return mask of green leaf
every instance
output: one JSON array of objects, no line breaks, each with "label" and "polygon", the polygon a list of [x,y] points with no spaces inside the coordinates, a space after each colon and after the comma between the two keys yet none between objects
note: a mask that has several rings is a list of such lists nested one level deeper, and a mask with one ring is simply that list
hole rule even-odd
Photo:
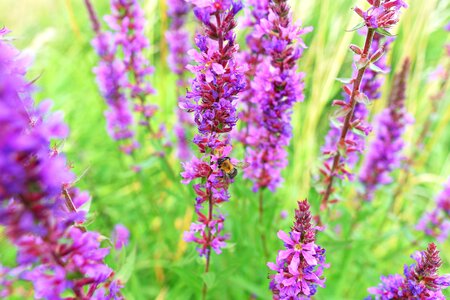
[{"label": "green leaf", "polygon": [[216,279],[216,277],[215,273],[211,272],[209,272],[207,273],[202,275],[202,278],[208,288],[212,288],[214,286]]},{"label": "green leaf", "polygon": [[348,84],[352,82],[352,78],[336,78],[336,80],[344,84]]},{"label": "green leaf", "polygon": [[384,36],[392,37],[397,36],[392,34],[386,30],[382,28],[376,28],[375,31],[380,34]]},{"label": "green leaf", "polygon": [[362,22],[358,24],[352,28],[348,30],[345,31],[347,32],[352,32],[357,30],[365,26],[365,22]]},{"label": "green leaf", "polygon": [[389,72],[380,68],[374,64],[370,64],[369,67],[369,69],[378,73],[386,74],[389,73]]},{"label": "green leaf", "polygon": [[129,254],[124,263],[120,269],[117,273],[117,277],[122,283],[126,283],[131,276],[133,272],[135,267],[136,257],[136,248],[134,248],[130,254]]}]

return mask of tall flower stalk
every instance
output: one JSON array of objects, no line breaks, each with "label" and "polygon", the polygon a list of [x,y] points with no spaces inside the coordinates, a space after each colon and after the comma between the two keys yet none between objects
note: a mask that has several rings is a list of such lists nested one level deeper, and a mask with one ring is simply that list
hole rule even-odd
[{"label": "tall flower stalk", "polygon": [[246,116],[247,126],[244,130],[244,142],[246,146],[246,160],[250,167],[245,169],[245,177],[251,179],[254,183],[253,188],[254,192],[267,188],[274,192],[282,181],[281,172],[287,165],[287,153],[286,148],[289,144],[292,136],[291,116],[293,106],[296,102],[303,101],[304,97],[303,91],[304,87],[303,79],[304,74],[297,71],[297,63],[303,52],[305,46],[300,36],[311,30],[311,28],[301,28],[298,24],[294,24],[289,6],[286,0],[269,1],[266,13],[264,9],[265,1],[256,5],[256,19],[265,16],[258,21],[250,22],[254,27],[254,32],[246,38],[250,50],[245,59],[252,65],[247,74],[250,83],[244,96],[248,109]]},{"label": "tall flower stalk", "polygon": [[[168,61],[170,69],[177,75],[177,84],[176,91],[177,99],[181,100],[188,85],[186,77],[186,67],[190,61],[187,53],[191,45],[190,43],[188,31],[184,28],[188,13],[190,10],[190,6],[185,0],[168,0],[168,14],[171,19],[170,29],[166,33],[166,37],[169,48],[169,52]],[[183,161],[188,160],[191,154],[188,143],[188,135],[187,128],[191,127],[193,122],[187,113],[180,109],[177,109],[178,122],[174,129],[178,140],[178,157]]]},{"label": "tall flower stalk", "polygon": [[[344,173],[338,176],[342,179],[346,176],[349,180],[353,180],[353,174],[350,170],[356,165],[360,157],[360,153],[364,151],[365,147],[365,137],[372,132],[372,128],[368,123],[368,110],[367,108],[368,102],[356,103],[352,122],[359,123],[356,131],[348,131],[347,139],[353,142],[353,150],[348,152],[346,157],[341,159],[346,163],[347,167]],[[384,55],[373,63],[377,71],[368,68],[362,77],[360,90],[367,96],[367,101],[372,102],[380,98],[381,94],[380,90],[384,83],[385,77],[381,75],[390,70],[386,62],[386,55]],[[324,146],[321,148],[323,155],[328,156],[336,152],[336,145],[340,137],[340,124],[344,121],[345,117],[341,116],[333,117],[333,120],[330,124],[330,129],[326,137]],[[369,53],[375,53],[379,48],[383,48],[385,53],[389,52],[390,45],[395,39],[391,37],[387,37],[375,32]],[[321,172],[326,175],[333,161],[333,157],[328,157]],[[358,31],[358,34],[365,36],[368,30],[365,28]],[[343,96],[346,102],[349,102],[350,95],[344,92]],[[357,66],[353,63],[353,75],[357,74],[358,70]]]},{"label": "tall flower stalk", "polygon": [[[402,194],[403,189],[407,184],[411,174],[411,170],[415,164],[417,159],[423,151],[425,147],[425,141],[429,136],[436,118],[435,118],[440,105],[446,94],[447,83],[449,82],[450,76],[450,44],[446,44],[444,51],[444,65],[439,65],[431,77],[439,82],[439,87],[437,92],[430,97],[429,102],[431,108],[422,126],[412,150],[408,157],[405,160],[403,176],[399,180],[393,197],[394,201]],[[444,30],[450,31],[450,23],[448,23]]]},{"label": "tall flower stalk", "polygon": [[376,287],[372,287],[368,289],[369,294],[374,295],[366,298],[367,300],[374,299],[378,300],[401,299],[446,299],[442,292],[442,290],[450,286],[450,274],[442,276],[438,276],[438,271],[442,263],[437,249],[435,243],[430,243],[425,251],[417,252],[411,257],[417,262],[409,266],[405,265],[404,270],[404,277],[398,274],[380,277],[382,282]]},{"label": "tall flower stalk", "polygon": [[392,171],[400,166],[402,162],[401,152],[404,146],[402,137],[407,125],[412,122],[412,117],[407,113],[405,105],[407,76],[408,78],[410,62],[407,58],[403,64],[402,70],[395,76],[387,108],[381,112],[377,119],[378,120],[375,139],[370,146],[360,173],[360,182],[363,184],[364,190],[361,197],[368,201],[372,200],[375,192],[380,186],[385,185],[392,182],[390,175]]},{"label": "tall flower stalk", "polygon": [[378,70],[373,64],[384,55],[385,49],[381,47],[377,49],[371,49],[372,42],[376,33],[387,35],[387,30],[399,21],[399,12],[402,7],[407,7],[406,2],[399,0],[366,0],[371,6],[366,12],[357,6],[353,9],[363,20],[359,27],[365,26],[367,29],[364,45],[362,49],[354,44],[349,47],[356,55],[354,63],[358,71],[353,76],[349,83],[343,86],[344,91],[348,96],[348,100],[335,100],[332,105],[340,107],[335,114],[336,117],[342,117],[344,120],[337,119],[337,126],[339,130],[338,138],[333,149],[328,155],[330,159],[326,161],[322,170],[324,188],[321,192],[322,196],[321,206],[323,210],[328,207],[329,203],[338,200],[332,198],[336,177],[341,177],[350,173],[347,166],[346,157],[353,152],[362,150],[349,136],[349,132],[358,132],[367,133],[368,127],[359,118],[354,118],[356,105],[358,103],[364,103],[368,102],[368,97],[361,88],[362,81],[367,69]]},{"label": "tall flower stalk", "polygon": [[[63,293],[68,294],[77,299],[122,299],[120,292],[120,282],[114,279],[114,272],[103,262],[110,249],[100,247],[101,237],[99,233],[87,231],[83,225],[87,213],[81,208],[90,198],[87,193],[78,191],[72,185],[76,177],[71,171],[64,156],[58,152],[56,148],[50,148],[51,140],[65,138],[68,134],[68,128],[62,121],[62,115],[49,113],[51,104],[48,100],[35,107],[32,94],[34,88],[33,84],[25,79],[27,68],[25,60],[21,59],[17,50],[1,38],[8,32],[1,29],[0,34],[0,97],[0,162],[0,222],[6,236],[17,248],[17,268],[6,271],[20,279],[33,283],[35,298],[61,299]],[[0,283],[6,285],[5,291],[9,291],[10,282],[1,280]]]},{"label": "tall flower stalk", "polygon": [[[232,180],[230,176],[219,167],[220,161],[229,159],[232,148],[228,135],[237,123],[236,102],[238,94],[245,86],[245,79],[241,70],[235,62],[234,57],[238,49],[233,31],[236,25],[235,16],[242,8],[242,3],[238,1],[212,1],[192,0],[195,15],[203,23],[203,32],[196,36],[195,41],[199,51],[190,50],[189,54],[197,63],[188,67],[195,75],[191,88],[180,106],[193,114],[198,131],[193,140],[198,147],[201,156],[183,164],[184,169],[182,176],[185,184],[197,178],[201,179],[201,183],[194,184],[194,189],[197,196],[195,202],[195,208],[198,218],[190,227],[190,231],[185,233],[186,241],[197,243],[200,256],[206,256],[205,272],[209,272],[211,249],[220,254],[228,236],[222,232],[225,218],[218,210],[218,205],[229,200],[228,186]],[[204,283],[203,297],[206,297],[207,287]]]},{"label": "tall flower stalk", "polygon": [[268,263],[269,268],[277,273],[270,275],[271,280],[270,287],[273,293],[273,299],[307,299],[316,294],[318,286],[324,287],[323,269],[329,267],[325,262],[325,249],[315,244],[316,237],[316,233],[319,228],[312,225],[311,220],[310,206],[306,199],[298,202],[298,208],[295,212],[295,219],[294,224],[291,230],[288,234],[280,230],[277,235],[284,243],[285,249],[278,252],[276,263]]},{"label": "tall flower stalk", "polygon": [[105,17],[111,31],[103,31],[90,0],[85,0],[93,28],[96,35],[92,43],[100,58],[99,64],[94,70],[100,90],[108,106],[106,114],[108,133],[113,139],[121,142],[121,150],[129,155],[139,146],[136,140],[134,130],[135,124],[133,111],[137,113],[140,119],[139,124],[145,127],[151,134],[155,134],[150,123],[152,117],[158,108],[154,105],[147,103],[147,97],[155,92],[149,82],[149,75],[153,74],[153,69],[142,52],[150,46],[144,34],[144,25],[145,21],[143,12],[137,0],[111,0],[111,14]]},{"label": "tall flower stalk", "polygon": [[246,42],[248,49],[240,52],[237,58],[241,64],[247,64],[247,70],[245,71],[246,87],[239,96],[239,102],[242,108],[238,116],[243,128],[235,133],[235,138],[244,145],[245,148],[256,144],[252,136],[260,129],[258,126],[259,113],[260,109],[258,103],[254,101],[255,90],[252,88],[251,83],[254,79],[258,68],[267,54],[262,42],[257,34],[256,27],[260,25],[261,20],[267,19],[269,12],[269,0],[249,0],[244,8],[245,14],[243,25],[251,31],[246,37]]},{"label": "tall flower stalk", "polygon": [[424,231],[425,234],[436,238],[443,243],[447,240],[450,233],[450,177],[445,184],[441,192],[436,199],[435,206],[431,212],[428,212],[423,215],[416,228],[418,230]]}]

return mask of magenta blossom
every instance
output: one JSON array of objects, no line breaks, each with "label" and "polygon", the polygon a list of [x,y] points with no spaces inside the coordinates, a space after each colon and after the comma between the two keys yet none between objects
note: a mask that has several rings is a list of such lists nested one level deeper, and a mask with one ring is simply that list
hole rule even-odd
[{"label": "magenta blossom", "polygon": [[324,287],[323,269],[329,267],[325,262],[325,250],[319,246],[315,244],[315,235],[318,228],[311,224],[311,220],[310,207],[308,201],[298,201],[298,208],[295,212],[295,222],[289,235],[283,231],[278,231],[278,237],[284,242],[285,250],[280,250],[275,263],[268,263],[268,267],[277,273],[270,275],[271,280],[270,287],[273,293],[274,299],[297,299],[308,298],[316,294],[318,286]]},{"label": "magenta blossom", "polygon": [[200,152],[200,156],[187,163],[183,163],[182,182],[186,184],[193,180],[201,179],[200,183],[195,183],[193,187],[196,194],[195,209],[198,217],[196,222],[192,224],[189,232],[185,233],[185,240],[199,244],[197,249],[201,256],[206,256],[209,263],[211,248],[218,254],[224,246],[228,235],[223,233],[224,216],[217,212],[218,204],[228,201],[230,197],[228,187],[232,180],[219,166],[219,162],[229,158],[232,148],[229,135],[237,123],[236,105],[237,95],[246,86],[242,68],[237,64],[234,57],[238,49],[233,31],[236,25],[235,16],[242,7],[241,1],[190,1],[195,5],[194,12],[196,16],[203,24],[203,32],[197,34],[195,41],[198,51],[190,50],[188,54],[196,62],[187,68],[196,75],[188,92],[186,98],[180,102],[180,107],[194,114],[194,119],[198,131],[193,140]]}]

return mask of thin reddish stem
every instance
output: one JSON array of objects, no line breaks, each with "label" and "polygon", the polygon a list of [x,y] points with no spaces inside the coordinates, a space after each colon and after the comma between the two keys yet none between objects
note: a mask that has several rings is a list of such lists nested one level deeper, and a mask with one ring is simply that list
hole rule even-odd
[{"label": "thin reddish stem", "polygon": [[[365,41],[363,52],[360,59],[363,61],[367,61],[364,66],[359,69],[356,78],[353,83],[353,87],[349,103],[350,111],[346,116],[342,127],[342,131],[338,142],[336,147],[340,148],[339,146],[345,145],[345,140],[348,132],[351,128],[351,121],[352,121],[356,104],[356,97],[360,92],[360,85],[366,70],[369,66],[369,62],[368,60],[370,47],[376,30],[372,28],[368,28],[368,30]],[[333,163],[329,174],[325,180],[327,182],[327,186],[323,195],[322,202],[322,209],[327,208],[328,202],[333,190],[333,185],[335,174],[337,170],[341,155],[340,151],[336,151],[333,158]]]}]

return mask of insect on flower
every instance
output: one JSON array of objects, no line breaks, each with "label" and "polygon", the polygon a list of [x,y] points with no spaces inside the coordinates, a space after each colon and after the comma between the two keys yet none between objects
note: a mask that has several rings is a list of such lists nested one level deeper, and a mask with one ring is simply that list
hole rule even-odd
[{"label": "insect on flower", "polygon": [[226,156],[226,157],[219,158],[217,161],[217,164],[220,170],[222,170],[224,178],[229,179],[233,179],[237,176],[238,172],[237,168],[242,169],[246,168],[250,165],[248,163],[242,162],[233,163],[230,157]]}]

